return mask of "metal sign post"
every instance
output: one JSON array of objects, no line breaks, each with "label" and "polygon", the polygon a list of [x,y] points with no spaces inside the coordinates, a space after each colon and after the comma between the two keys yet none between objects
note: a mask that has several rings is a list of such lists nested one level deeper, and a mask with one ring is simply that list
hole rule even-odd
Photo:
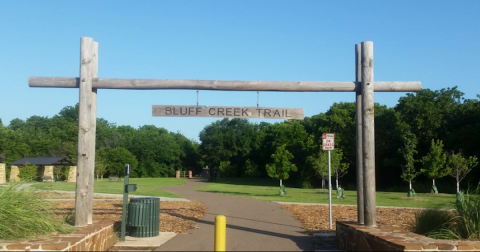
[{"label": "metal sign post", "polygon": [[123,199],[122,216],[121,235],[121,241],[125,241],[126,225],[127,204],[128,202],[128,192],[125,188],[128,186],[129,182],[130,169],[130,165],[128,164],[125,165],[124,180],[124,192]]},{"label": "metal sign post", "polygon": [[334,134],[328,133],[324,133],[322,136],[322,144],[323,150],[328,150],[328,174],[329,180],[328,178],[329,204],[329,228],[332,229],[332,210],[331,189],[331,184],[332,186],[331,179],[331,157],[330,150],[334,150]]},{"label": "metal sign post", "polygon": [[128,193],[131,191],[136,191],[137,187],[136,188],[136,184],[129,184],[129,178],[131,171],[131,169],[130,164],[125,164],[124,181],[124,188],[123,203],[122,214],[121,235],[121,241],[125,241],[125,237],[127,220],[127,213]]},{"label": "metal sign post", "polygon": [[328,150],[328,169],[329,183],[328,187],[329,195],[329,229],[332,229],[332,203],[331,192],[332,188],[331,177],[331,159],[330,150]]}]

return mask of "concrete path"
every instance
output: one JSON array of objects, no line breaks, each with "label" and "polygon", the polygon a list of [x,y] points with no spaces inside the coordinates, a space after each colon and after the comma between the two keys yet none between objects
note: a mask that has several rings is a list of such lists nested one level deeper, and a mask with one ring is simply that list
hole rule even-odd
[{"label": "concrete path", "polygon": [[214,251],[214,233],[215,217],[219,215],[226,215],[227,226],[226,251],[313,251],[314,247],[312,237],[308,236],[301,227],[301,223],[294,219],[289,212],[281,209],[280,205],[272,202],[266,202],[250,198],[230,196],[219,193],[212,193],[193,190],[197,187],[208,184],[198,179],[187,180],[187,185],[166,187],[161,189],[181,195],[190,200],[204,203],[207,207],[207,212],[203,219],[198,222],[195,229],[189,230],[187,234],[178,234],[164,244],[153,251]]}]

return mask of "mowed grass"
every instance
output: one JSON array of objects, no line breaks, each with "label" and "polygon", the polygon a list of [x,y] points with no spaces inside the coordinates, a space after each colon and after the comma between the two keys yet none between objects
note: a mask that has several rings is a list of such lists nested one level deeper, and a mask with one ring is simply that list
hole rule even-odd
[{"label": "mowed grass", "polygon": [[[278,181],[266,180],[236,179],[218,179],[217,181],[206,186],[195,188],[198,190],[210,192],[221,193],[237,196],[251,197],[262,200],[269,201],[329,204],[328,189],[308,189],[292,188],[286,187],[287,195],[283,196],[279,196],[279,188]],[[381,192],[377,191],[376,196],[376,206],[383,206],[405,207],[426,208],[432,208],[453,209],[456,198],[454,194],[418,194],[414,197],[407,197],[407,192]],[[336,190],[332,189],[332,204],[357,205],[357,191],[344,191],[345,199],[336,199]]]},{"label": "mowed grass", "polygon": [[[161,187],[182,185],[186,184],[185,179],[171,178],[129,178],[129,184],[137,184],[137,189],[133,192],[129,192],[129,195],[136,195],[160,197],[164,197],[183,198],[183,196],[174,194],[161,189]],[[107,178],[102,180],[94,180],[94,193],[123,194],[124,181],[108,181],[108,178]],[[47,190],[76,191],[76,183],[66,182],[56,182],[54,183],[34,183],[32,186],[37,189]]]},{"label": "mowed grass", "polygon": [[[271,179],[228,179],[220,178],[213,182],[208,183],[208,185],[196,188],[197,190],[231,195],[236,196],[250,197],[267,201],[328,204],[329,200],[328,193],[328,189],[305,189],[286,187],[287,195],[283,196],[279,196],[279,182]],[[453,209],[456,198],[455,194],[443,194],[417,193],[415,197],[407,197],[407,192],[385,192],[377,191],[376,196],[376,206],[383,206]],[[164,187],[169,186],[184,185],[186,179],[168,178],[133,178],[129,180],[129,184],[137,184],[137,191],[128,193],[131,195],[137,195],[161,197],[165,197],[184,198],[180,195],[176,195],[162,189]],[[95,180],[94,185],[94,193],[123,194],[124,181],[113,182],[109,182],[107,178],[100,181]],[[60,182],[54,183],[34,183],[34,187],[38,189],[70,191],[75,191],[76,183]],[[345,199],[336,199],[336,190],[332,189],[332,204],[357,205],[357,191],[345,191]]]}]

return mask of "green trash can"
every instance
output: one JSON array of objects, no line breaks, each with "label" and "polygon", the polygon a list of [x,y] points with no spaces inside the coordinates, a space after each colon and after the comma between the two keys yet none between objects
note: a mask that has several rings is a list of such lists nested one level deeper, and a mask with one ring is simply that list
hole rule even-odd
[{"label": "green trash can", "polygon": [[159,214],[160,202],[159,198],[150,197],[146,198],[131,198],[128,207],[127,225],[128,227],[129,236],[134,237],[154,237],[159,235]]}]

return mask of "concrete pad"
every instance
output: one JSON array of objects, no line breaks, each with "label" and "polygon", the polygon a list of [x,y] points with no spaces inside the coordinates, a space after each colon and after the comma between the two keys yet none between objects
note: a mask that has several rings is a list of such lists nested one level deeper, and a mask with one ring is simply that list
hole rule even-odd
[{"label": "concrete pad", "polygon": [[140,249],[151,250],[156,248],[160,246],[175,236],[176,236],[176,232],[160,232],[158,236],[154,237],[136,237],[126,236],[124,241],[119,241],[112,246],[116,249],[124,250],[125,249],[133,249],[137,250]]}]

